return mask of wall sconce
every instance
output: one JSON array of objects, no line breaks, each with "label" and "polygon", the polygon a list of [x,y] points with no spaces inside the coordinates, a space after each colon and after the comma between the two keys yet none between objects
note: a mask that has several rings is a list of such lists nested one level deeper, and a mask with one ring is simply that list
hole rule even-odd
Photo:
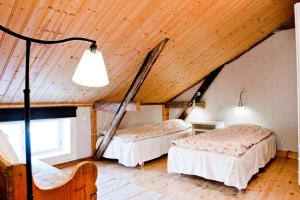
[{"label": "wall sconce", "polygon": [[196,94],[196,96],[193,101],[193,106],[191,107],[195,108],[196,106],[196,102],[197,96],[198,98],[201,94],[202,93],[198,91]]},{"label": "wall sconce", "polygon": [[242,96],[245,92],[246,92],[243,88],[240,93],[239,100],[238,107],[242,107],[240,108],[244,107]]}]

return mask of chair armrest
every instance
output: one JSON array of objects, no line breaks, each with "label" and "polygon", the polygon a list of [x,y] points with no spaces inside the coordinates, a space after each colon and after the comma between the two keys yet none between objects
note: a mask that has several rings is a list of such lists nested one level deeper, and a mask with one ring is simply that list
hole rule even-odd
[{"label": "chair armrest", "polygon": [[10,166],[10,164],[5,158],[0,155],[0,168],[8,168],[6,167]]},{"label": "chair armrest", "polygon": [[87,162],[82,162],[76,165],[73,170],[70,176],[66,180],[66,181],[62,183],[51,188],[44,189],[39,187],[34,184],[35,189],[34,194],[36,199],[42,199],[40,200],[49,199],[49,196],[51,196],[51,199],[68,199],[77,200],[97,199],[97,189],[96,185],[97,173],[97,168],[94,163],[90,161],[85,161]]}]

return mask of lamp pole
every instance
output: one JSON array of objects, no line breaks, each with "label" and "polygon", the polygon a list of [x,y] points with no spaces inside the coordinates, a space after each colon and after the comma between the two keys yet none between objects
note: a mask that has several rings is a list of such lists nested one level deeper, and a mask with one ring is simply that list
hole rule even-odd
[{"label": "lamp pole", "polygon": [[24,112],[25,132],[25,136],[26,164],[26,178],[27,185],[27,199],[33,199],[32,180],[32,173],[31,154],[30,125],[30,83],[29,85],[30,77],[30,52],[31,42],[30,40],[26,40],[26,50],[25,79],[25,89],[23,90],[24,94]]},{"label": "lamp pole", "polygon": [[73,37],[60,40],[41,40],[28,37],[24,36],[12,31],[1,25],[0,26],[0,30],[10,35],[20,39],[26,41],[26,48],[25,81],[25,89],[23,90],[24,94],[24,111],[25,133],[25,137],[26,159],[26,173],[27,195],[27,200],[32,200],[34,199],[32,186],[32,174],[31,153],[30,130],[30,48],[32,43],[45,44],[55,44],[67,42],[72,41],[83,41],[91,43],[91,49],[93,52],[97,48],[95,40],[79,37]]}]

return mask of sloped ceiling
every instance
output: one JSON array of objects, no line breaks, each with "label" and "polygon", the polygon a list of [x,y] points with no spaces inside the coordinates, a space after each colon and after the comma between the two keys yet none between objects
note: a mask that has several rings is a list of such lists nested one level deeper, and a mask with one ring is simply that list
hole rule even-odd
[{"label": "sloped ceiling", "polygon": [[[60,39],[73,36],[85,37],[96,40],[104,55],[109,74],[110,84],[106,87],[97,89],[77,86],[71,80],[75,68],[84,50],[88,48],[89,44],[81,42],[73,42],[52,46],[33,44],[31,54],[31,91],[32,102],[89,103],[99,100],[120,101],[123,97],[148,52],[165,37],[171,38],[149,74],[135,99],[145,103],[154,103],[165,102],[196,83],[210,72],[227,61],[238,55],[263,38],[284,22],[293,17],[293,0],[193,0],[188,1],[176,0],[121,0],[109,0],[16,0],[6,1],[0,0],[0,23],[14,31],[32,37],[42,39]],[[9,104],[23,102],[25,43],[6,34],[0,33],[0,104]]]}]

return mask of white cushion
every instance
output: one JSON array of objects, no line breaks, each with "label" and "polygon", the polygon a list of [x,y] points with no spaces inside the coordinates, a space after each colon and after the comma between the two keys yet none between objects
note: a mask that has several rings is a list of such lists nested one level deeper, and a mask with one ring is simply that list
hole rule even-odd
[{"label": "white cushion", "polygon": [[12,165],[20,162],[19,159],[12,146],[9,142],[7,137],[0,129],[0,153],[1,157],[2,157]]},{"label": "white cushion", "polygon": [[191,124],[184,121],[185,120],[177,119],[169,119],[171,120],[167,120],[160,123],[162,127],[172,127],[176,128],[177,131],[180,131],[185,130],[191,128]]},{"label": "white cushion", "polygon": [[49,189],[55,187],[64,183],[68,180],[69,176],[68,174],[63,172],[63,171],[56,168],[41,161],[34,159],[32,161],[32,171],[35,183],[37,186],[43,189]]}]

